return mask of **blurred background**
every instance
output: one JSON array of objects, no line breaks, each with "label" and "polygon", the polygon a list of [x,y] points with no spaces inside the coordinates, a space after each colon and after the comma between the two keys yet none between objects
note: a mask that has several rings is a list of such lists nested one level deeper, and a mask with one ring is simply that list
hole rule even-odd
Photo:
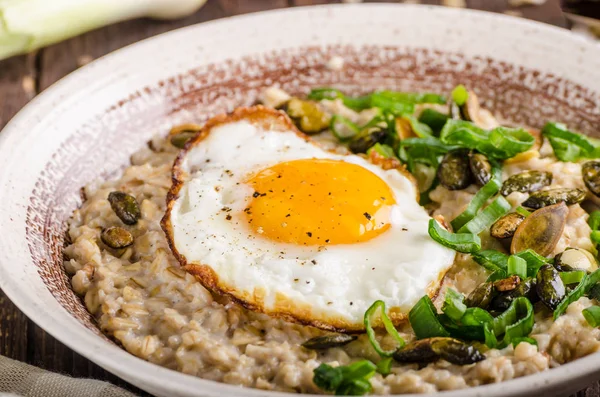
[{"label": "blurred background", "polygon": [[[355,3],[360,1],[293,0],[17,0],[0,0],[0,129],[33,97],[58,80],[73,71],[108,53],[143,39],[184,26],[230,16],[272,9],[330,3]],[[89,377],[107,380],[138,392],[133,388],[62,345],[26,318],[0,291],[0,354],[11,358],[75,377]],[[397,3],[428,4],[484,10],[539,21],[572,30],[593,40],[600,39],[600,0],[405,0]],[[578,393],[579,397],[600,395],[600,386],[596,384]]]}]

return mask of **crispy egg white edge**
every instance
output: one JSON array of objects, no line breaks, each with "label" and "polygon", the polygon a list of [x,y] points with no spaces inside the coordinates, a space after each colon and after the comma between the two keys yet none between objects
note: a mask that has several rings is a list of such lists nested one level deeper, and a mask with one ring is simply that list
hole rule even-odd
[{"label": "crispy egg white edge", "polygon": [[[434,242],[427,234],[428,213],[414,201],[415,188],[411,181],[396,170],[385,171],[360,157],[339,155],[321,149],[289,127],[287,132],[271,128],[277,121],[270,123],[240,116],[239,120],[219,123],[190,145],[178,160],[179,166],[175,173],[176,191],[169,200],[169,209],[163,222],[173,250],[182,263],[206,286],[229,294],[251,309],[279,315],[326,328],[360,330],[365,310],[378,298],[384,301],[396,320],[401,319],[423,294],[435,295],[445,271],[453,264],[454,252]],[[392,188],[397,202],[392,212],[392,227],[380,236],[360,244],[328,246],[323,249],[276,243],[253,234],[240,214],[254,191],[242,182],[249,174],[282,161],[313,157],[344,160],[362,166],[381,178]],[[257,109],[267,117],[282,117],[277,111],[275,116],[266,109]],[[202,205],[195,199],[201,194]],[[231,213],[233,222],[225,219]],[[232,209],[223,214],[223,207]]]}]

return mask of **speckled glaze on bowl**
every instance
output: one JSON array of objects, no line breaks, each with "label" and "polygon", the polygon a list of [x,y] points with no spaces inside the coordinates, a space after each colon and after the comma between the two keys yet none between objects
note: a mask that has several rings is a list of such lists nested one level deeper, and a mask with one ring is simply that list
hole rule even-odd
[{"label": "speckled glaze on bowl", "polygon": [[[31,102],[11,121],[0,136],[0,286],[16,305],[45,330],[77,352],[137,386],[159,396],[282,396],[286,393],[270,393],[211,382],[156,366],[130,355],[101,334],[80,300],[71,290],[61,262],[66,219],[81,202],[80,187],[98,177],[107,177],[128,163],[128,156],[155,134],[166,132],[171,124],[187,121],[201,122],[213,115],[253,103],[262,88],[277,83],[293,93],[305,93],[312,86],[334,85],[353,93],[381,88],[446,92],[459,82],[475,88],[485,105],[509,121],[540,127],[547,119],[562,121],[583,132],[597,135],[600,124],[600,46],[557,28],[500,15],[436,7],[371,4],[310,7],[237,17],[194,26],[149,39],[107,56],[66,77]],[[442,394],[448,396],[556,395],[577,390],[600,375],[600,354],[596,354],[539,374],[502,383]],[[345,67],[338,71],[327,69],[326,63],[333,55],[344,57]]]}]

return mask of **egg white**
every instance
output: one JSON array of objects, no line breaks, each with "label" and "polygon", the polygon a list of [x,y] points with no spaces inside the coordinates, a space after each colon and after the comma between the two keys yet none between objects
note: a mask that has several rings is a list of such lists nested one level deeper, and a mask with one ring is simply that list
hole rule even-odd
[{"label": "egg white", "polygon": [[[178,173],[181,184],[166,216],[171,229],[168,233],[173,249],[186,266],[193,264],[208,267],[211,271],[198,277],[203,284],[229,294],[253,309],[330,329],[362,330],[364,312],[376,300],[383,300],[395,313],[394,319],[401,319],[423,295],[435,293],[446,270],[452,265],[456,253],[432,241],[427,232],[430,216],[415,200],[416,192],[414,184],[397,170],[385,170],[356,155],[342,155],[326,151],[292,131],[276,131],[252,120],[242,120],[216,125],[204,138],[187,149],[180,159]],[[253,189],[243,181],[251,174],[281,162],[310,158],[342,160],[365,168],[384,180],[393,192],[396,202],[391,211],[391,227],[379,236],[361,243],[325,246],[303,246],[274,242],[253,232],[242,213],[252,199]]]}]

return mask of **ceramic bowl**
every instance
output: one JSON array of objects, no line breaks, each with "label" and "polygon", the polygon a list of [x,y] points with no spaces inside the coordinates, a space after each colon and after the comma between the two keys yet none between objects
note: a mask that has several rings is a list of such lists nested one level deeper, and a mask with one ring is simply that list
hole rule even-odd
[{"label": "ceramic bowl", "polygon": [[[207,381],[153,365],[127,353],[100,333],[78,297],[72,292],[61,262],[66,220],[81,201],[79,188],[90,181],[112,175],[128,163],[129,155],[157,133],[166,133],[170,125],[188,121],[201,122],[213,115],[255,102],[262,88],[276,83],[293,93],[306,93],[310,87],[332,85],[353,93],[385,87],[389,89],[446,92],[459,82],[475,89],[485,105],[506,120],[538,127],[548,120],[566,121],[575,130],[595,134],[600,123],[600,46],[558,28],[501,15],[426,6],[372,4],[368,5],[336,5],[292,9],[230,18],[177,30],[136,44],[99,59],[61,80],[25,106],[0,135],[0,287],[29,318],[70,348],[131,383],[158,396],[283,396],[283,393],[270,393]],[[539,374],[502,383],[443,394],[449,396],[552,395],[575,391],[600,376],[600,354],[596,354]],[[345,59],[341,71],[326,67],[333,55]]]}]

